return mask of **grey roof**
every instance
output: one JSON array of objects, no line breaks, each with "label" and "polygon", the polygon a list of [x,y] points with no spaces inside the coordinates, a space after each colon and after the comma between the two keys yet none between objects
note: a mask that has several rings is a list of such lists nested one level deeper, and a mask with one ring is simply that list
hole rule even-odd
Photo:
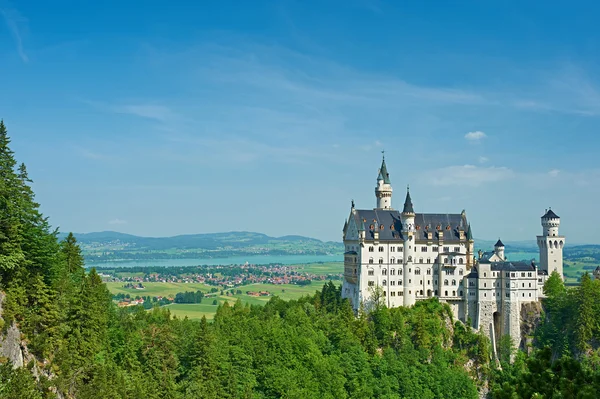
[{"label": "grey roof", "polygon": [[498,239],[498,240],[494,246],[495,247],[504,247],[504,245],[500,239]]},{"label": "grey roof", "polygon": [[409,190],[407,188],[407,193],[403,209],[403,213],[414,213],[414,210]]},{"label": "grey roof", "polygon": [[491,262],[491,270],[494,271],[535,271],[536,267],[533,264],[525,262],[505,262]]},{"label": "grey roof", "polygon": [[547,209],[549,210],[542,216],[542,219],[559,218],[559,216],[554,213],[551,209]]},{"label": "grey roof", "polygon": [[[459,241],[459,228],[461,221],[463,221],[463,225],[467,225],[466,216],[459,214],[429,214],[417,213],[414,218],[415,228],[415,238],[418,240],[427,240],[427,233],[432,232],[432,239],[438,240],[441,234],[444,241]],[[402,228],[403,216],[398,210],[389,210],[375,209],[373,210],[356,210],[354,216],[359,227],[363,222],[367,239],[373,239],[373,231],[376,221],[379,226],[379,240],[396,240],[403,241]],[[435,229],[439,226],[440,230]]]},{"label": "grey roof", "polygon": [[348,251],[343,254],[345,255],[357,255],[357,252],[355,251]]},{"label": "grey roof", "polygon": [[383,179],[385,184],[391,184],[391,183],[385,162],[385,158],[383,158],[381,167],[379,171],[378,180],[381,178],[382,179]]},{"label": "grey roof", "polygon": [[467,236],[467,240],[472,241],[473,239],[473,237],[470,222],[468,226]]},{"label": "grey roof", "polygon": [[489,263],[489,259],[496,253],[493,251],[486,251],[488,252],[483,252],[479,260],[480,263]]}]

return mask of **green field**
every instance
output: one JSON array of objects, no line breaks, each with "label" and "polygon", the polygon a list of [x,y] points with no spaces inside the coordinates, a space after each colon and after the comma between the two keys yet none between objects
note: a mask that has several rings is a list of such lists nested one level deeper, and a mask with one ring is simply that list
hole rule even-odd
[{"label": "green field", "polygon": [[328,262],[326,263],[316,263],[301,265],[299,267],[299,271],[319,275],[339,274],[343,272],[343,262]]},{"label": "green field", "polygon": [[[191,319],[199,319],[205,316],[209,319],[212,319],[218,306],[211,304],[215,298],[221,304],[228,302],[232,305],[239,299],[244,303],[248,303],[254,305],[263,305],[269,301],[274,295],[286,300],[299,299],[300,297],[308,295],[313,295],[315,291],[320,290],[325,282],[315,282],[307,286],[303,286],[288,284],[277,285],[271,284],[253,284],[232,288],[236,291],[241,290],[243,294],[227,295],[218,295],[208,298],[204,298],[202,304],[173,304],[165,306],[165,309],[169,309],[173,315],[180,317],[187,317]],[[140,290],[123,288],[124,282],[115,283],[111,282],[106,284],[108,288],[113,294],[122,293],[129,294],[134,297],[137,296],[173,296],[179,292],[199,290],[207,294],[213,286],[195,283],[142,283],[147,288]],[[247,291],[259,292],[260,291],[266,291],[271,292],[272,296],[257,297],[246,295]]]}]

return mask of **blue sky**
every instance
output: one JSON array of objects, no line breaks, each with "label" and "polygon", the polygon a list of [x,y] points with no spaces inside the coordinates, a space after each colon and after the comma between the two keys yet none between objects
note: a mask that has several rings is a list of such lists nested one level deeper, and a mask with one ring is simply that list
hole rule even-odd
[{"label": "blue sky", "polygon": [[361,209],[375,207],[374,187],[383,148],[394,189],[393,206],[400,207],[409,183],[416,212],[458,212],[465,209],[478,239],[532,240],[541,230],[539,217],[549,205],[562,217],[561,231],[571,243],[600,243],[600,238],[588,233],[597,229],[596,209],[600,192],[600,169],[598,165],[600,108],[600,32],[596,19],[600,6],[591,2],[405,2],[365,0],[327,1],[275,1],[161,2],[155,1],[53,2],[0,0],[0,117],[5,119],[18,160],[27,163],[42,210],[60,230],[80,232],[111,230],[150,236],[238,230],[260,231],[271,235],[299,234],[338,241],[353,198]]}]

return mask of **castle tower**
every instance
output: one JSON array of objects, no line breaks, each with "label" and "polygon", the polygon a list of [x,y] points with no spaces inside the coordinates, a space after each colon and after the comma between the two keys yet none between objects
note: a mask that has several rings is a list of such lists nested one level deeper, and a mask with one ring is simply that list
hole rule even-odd
[{"label": "castle tower", "polygon": [[375,190],[377,200],[377,204],[376,209],[385,209],[390,210],[392,209],[391,205],[392,195],[392,188],[389,176],[385,162],[385,157],[383,156],[382,162],[377,179],[377,184]]},{"label": "castle tower", "polygon": [[549,274],[556,270],[563,278],[563,248],[565,241],[565,237],[559,235],[560,218],[549,208],[541,218],[541,222],[543,229],[543,234],[537,237],[538,246],[540,251],[540,270],[545,271]]},{"label": "castle tower", "polygon": [[411,306],[415,304],[416,300],[416,294],[417,286],[414,274],[415,248],[415,214],[409,190],[407,187],[407,193],[401,217],[402,217],[402,233],[404,240],[404,246],[403,250],[404,260],[404,268],[403,272],[404,280],[403,288],[404,306]]},{"label": "castle tower", "polygon": [[467,242],[467,270],[469,270],[473,267],[474,261],[474,240],[472,232],[470,223],[469,222],[466,236]]},{"label": "castle tower", "polygon": [[501,240],[499,238],[498,240],[494,246],[494,251],[497,256],[503,261],[505,261],[506,260],[505,255],[505,247]]}]

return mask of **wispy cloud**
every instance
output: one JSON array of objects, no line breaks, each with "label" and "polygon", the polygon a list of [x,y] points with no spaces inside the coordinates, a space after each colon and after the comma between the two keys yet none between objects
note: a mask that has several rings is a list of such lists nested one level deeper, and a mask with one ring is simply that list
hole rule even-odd
[{"label": "wispy cloud", "polygon": [[116,218],[109,221],[108,224],[113,225],[123,225],[128,223],[126,222],[128,221],[124,220],[117,218]]},{"label": "wispy cloud", "polygon": [[484,164],[482,163],[486,163],[490,160],[487,157],[483,156],[479,156],[478,161],[480,162],[478,163]]},{"label": "wispy cloud", "polygon": [[110,156],[103,154],[99,152],[88,149],[79,145],[72,145],[72,147],[79,156],[92,160],[107,160],[111,158]]},{"label": "wispy cloud", "polygon": [[25,28],[26,19],[15,9],[10,7],[4,3],[0,2],[0,14],[3,18],[15,42],[19,56],[24,63],[28,63],[29,59],[24,49],[22,34],[22,32]]},{"label": "wispy cloud", "polygon": [[132,105],[113,106],[114,112],[132,115],[144,118],[152,119],[161,122],[165,122],[174,118],[175,114],[171,109],[165,106],[160,105],[142,104],[136,104]]},{"label": "wispy cloud", "polygon": [[465,134],[464,138],[470,141],[478,141],[486,137],[487,137],[485,133],[481,131],[472,131],[474,132],[469,132]]},{"label": "wispy cloud", "polygon": [[548,175],[552,177],[556,177],[560,174],[560,170],[557,169],[553,169],[548,172]]},{"label": "wispy cloud", "polygon": [[505,167],[481,167],[473,165],[463,165],[459,166],[450,166],[430,171],[426,173],[427,180],[433,185],[438,186],[479,186],[488,183],[493,183],[512,178],[516,175],[512,169]]}]

